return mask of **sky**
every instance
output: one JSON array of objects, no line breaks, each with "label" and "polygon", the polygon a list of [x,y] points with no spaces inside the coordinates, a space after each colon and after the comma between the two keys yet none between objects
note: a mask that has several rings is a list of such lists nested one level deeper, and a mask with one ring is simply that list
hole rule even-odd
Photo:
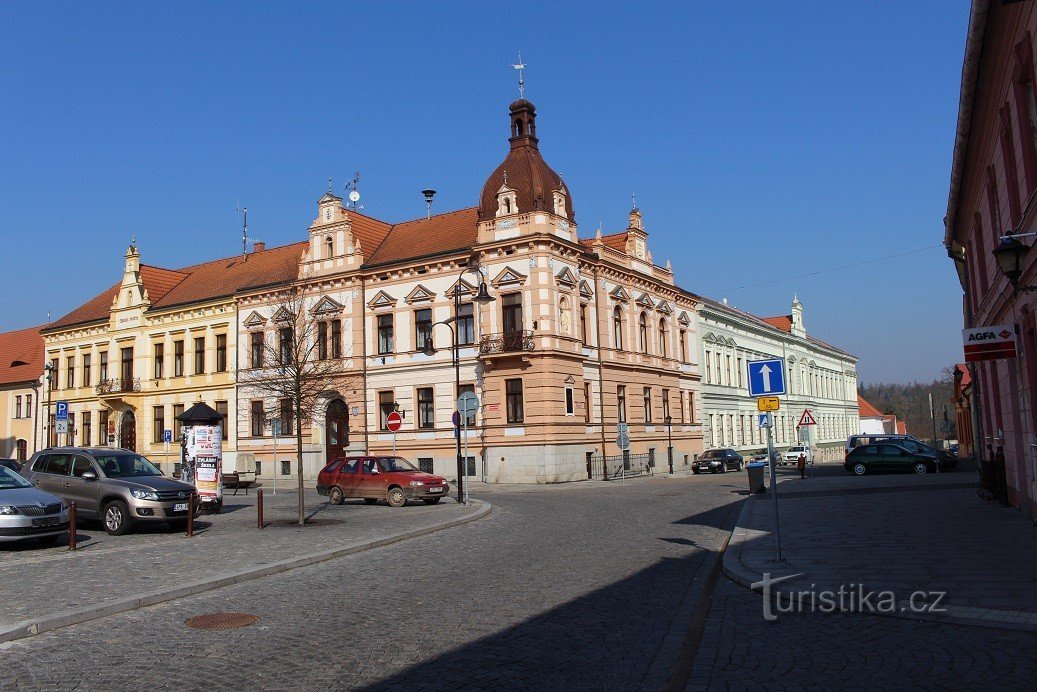
[{"label": "sky", "polygon": [[671,261],[681,287],[764,316],[787,314],[794,294],[802,301],[807,332],[858,356],[860,382],[930,380],[961,357],[961,290],[942,243],[968,8],[968,2],[626,2],[526,2],[215,3],[0,3],[0,232],[10,293],[0,308],[0,331],[55,320],[120,279],[126,246],[135,237],[145,263],[177,268],[241,250],[240,206],[248,207],[249,235],[272,246],[304,239],[329,180],[338,195],[358,170],[364,213],[393,222],[424,216],[423,188],[437,189],[434,212],[476,205],[482,184],[508,151],[508,104],[519,95],[514,64],[521,50],[528,98],[536,104],[541,153],[571,189],[580,236],[622,231],[635,193],[656,263]]}]

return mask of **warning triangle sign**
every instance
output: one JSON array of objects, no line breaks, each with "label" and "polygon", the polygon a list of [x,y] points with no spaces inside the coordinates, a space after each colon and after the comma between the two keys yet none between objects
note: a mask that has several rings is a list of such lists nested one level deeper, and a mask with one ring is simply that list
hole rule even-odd
[{"label": "warning triangle sign", "polygon": [[809,410],[810,409],[804,409],[803,413],[799,421],[799,426],[803,426],[816,425],[816,421]]}]

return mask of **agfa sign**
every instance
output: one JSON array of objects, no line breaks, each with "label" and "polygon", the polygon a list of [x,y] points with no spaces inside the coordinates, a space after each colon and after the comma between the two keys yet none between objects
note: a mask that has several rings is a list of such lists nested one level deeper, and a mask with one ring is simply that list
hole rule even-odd
[{"label": "agfa sign", "polygon": [[1012,358],[1016,357],[1016,337],[1013,325],[996,325],[962,330],[965,361],[969,363],[984,360],[991,360]]}]

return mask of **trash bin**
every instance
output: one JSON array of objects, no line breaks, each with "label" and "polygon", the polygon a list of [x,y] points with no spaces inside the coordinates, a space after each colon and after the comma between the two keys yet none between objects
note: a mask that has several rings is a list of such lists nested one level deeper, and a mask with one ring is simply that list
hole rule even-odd
[{"label": "trash bin", "polygon": [[764,477],[765,471],[767,466],[766,462],[753,462],[746,465],[750,493],[765,493]]}]

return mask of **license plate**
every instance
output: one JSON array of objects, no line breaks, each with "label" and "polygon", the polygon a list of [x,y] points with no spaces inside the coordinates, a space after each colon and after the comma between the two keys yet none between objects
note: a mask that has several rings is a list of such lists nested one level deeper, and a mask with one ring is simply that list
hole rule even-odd
[{"label": "license plate", "polygon": [[32,520],[32,525],[37,527],[58,525],[59,521],[59,517],[46,517]]},{"label": "license plate", "polygon": [[173,505],[173,511],[177,512],[182,511],[188,511],[188,503],[178,503]]},{"label": "license plate", "polygon": [[427,490],[431,493],[436,493],[443,492],[443,488],[439,487],[432,487],[434,488],[430,488]]}]

